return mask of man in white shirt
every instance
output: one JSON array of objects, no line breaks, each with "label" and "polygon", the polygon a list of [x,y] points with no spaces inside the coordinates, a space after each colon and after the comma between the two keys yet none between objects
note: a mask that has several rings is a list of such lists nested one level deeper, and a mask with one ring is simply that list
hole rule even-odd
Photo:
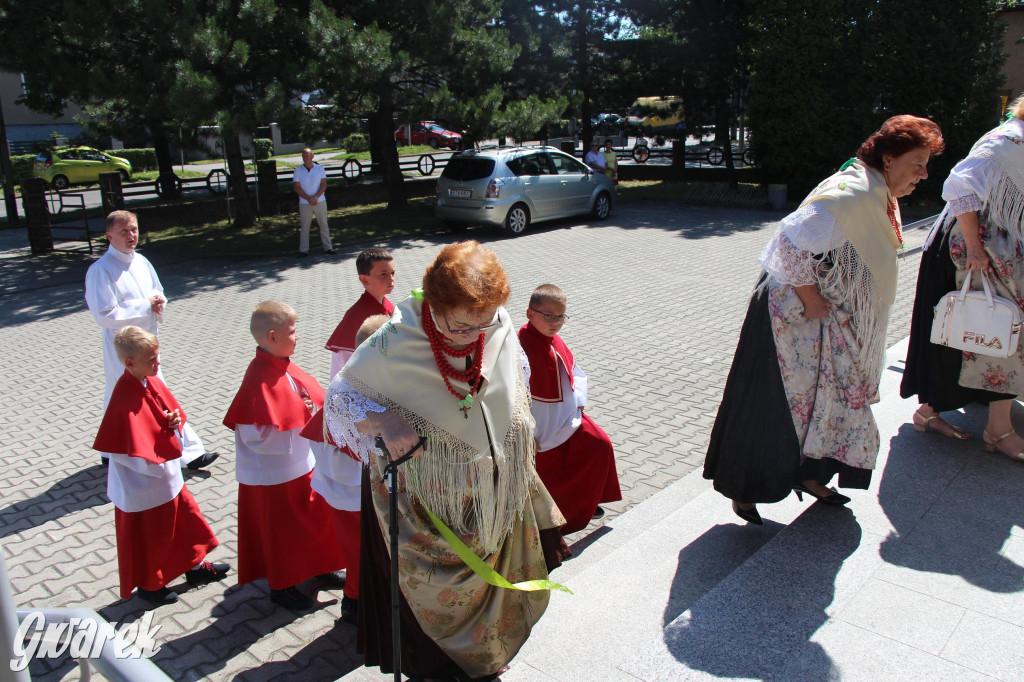
[{"label": "man in white shirt", "polygon": [[598,173],[605,174],[607,169],[607,161],[600,149],[600,144],[596,138],[591,141],[590,150],[585,156],[584,161],[591,169]]},{"label": "man in white shirt", "polygon": [[309,256],[309,229],[314,214],[317,220],[324,252],[328,254],[336,253],[331,242],[327,218],[327,209],[324,196],[327,186],[326,172],[323,167],[313,161],[313,151],[306,147],[302,152],[303,165],[296,168],[293,174],[293,189],[299,197],[299,208],[301,228],[300,235],[299,257]]},{"label": "man in white shirt", "polygon": [[[135,252],[138,239],[137,216],[132,212],[120,210],[111,212],[106,219],[106,232],[110,248],[87,270],[85,295],[90,312],[103,331],[103,355],[106,384],[103,406],[105,412],[115,385],[125,370],[114,348],[114,335],[124,327],[132,324],[157,335],[167,300],[155,270],[145,257]],[[218,457],[217,453],[206,452],[202,441],[187,421],[183,429],[182,460],[190,469],[197,470],[210,464]],[[109,455],[104,452],[102,464],[106,465]],[[163,381],[162,370],[156,375]]]}]

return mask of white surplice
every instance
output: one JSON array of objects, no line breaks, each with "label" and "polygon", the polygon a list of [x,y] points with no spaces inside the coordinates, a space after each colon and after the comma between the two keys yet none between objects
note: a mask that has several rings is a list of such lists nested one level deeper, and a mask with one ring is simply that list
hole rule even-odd
[{"label": "white surplice", "polygon": [[[115,334],[125,326],[136,325],[156,335],[163,315],[153,314],[149,298],[156,294],[166,297],[158,277],[149,260],[134,251],[126,254],[110,246],[104,255],[87,270],[85,297],[92,316],[102,330],[102,348],[106,382],[103,405],[105,411],[116,383],[124,372],[124,364],[118,359],[113,340]],[[204,445],[188,420],[182,431],[182,461],[187,463],[205,453]],[[156,375],[163,381],[162,370]]]}]

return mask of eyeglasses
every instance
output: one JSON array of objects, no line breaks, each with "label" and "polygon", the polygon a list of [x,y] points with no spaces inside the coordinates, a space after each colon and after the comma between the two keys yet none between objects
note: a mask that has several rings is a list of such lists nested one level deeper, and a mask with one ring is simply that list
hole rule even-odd
[{"label": "eyeglasses", "polygon": [[[497,311],[496,311],[491,323],[484,325],[458,328],[452,329],[447,320],[447,316],[442,316],[445,327],[450,334],[461,337],[471,337],[479,334],[486,330],[496,326],[500,321],[498,317]],[[436,316],[432,310],[431,314],[436,326]]]},{"label": "eyeglasses", "polygon": [[565,323],[569,321],[569,314],[555,315],[547,313],[531,308],[528,309],[542,316],[547,321],[551,323]]}]

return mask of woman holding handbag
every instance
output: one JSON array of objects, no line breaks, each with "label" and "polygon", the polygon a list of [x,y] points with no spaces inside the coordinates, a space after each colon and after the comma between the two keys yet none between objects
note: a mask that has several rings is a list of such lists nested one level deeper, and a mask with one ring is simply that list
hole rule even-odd
[{"label": "woman holding handbag", "polygon": [[750,523],[763,523],[754,503],[780,501],[792,491],[807,493],[828,505],[843,505],[850,499],[826,485],[838,474],[840,486],[867,489],[879,446],[879,435],[869,405],[878,400],[878,386],[884,361],[887,320],[896,293],[897,251],[903,244],[897,198],[908,195],[926,175],[929,158],[944,148],[940,129],[929,119],[903,115],[890,118],[860,146],[857,156],[813,190],[796,211],[787,216],[759,258],[764,270],[752,296],[709,445],[703,474],[719,492],[733,500],[733,512]]},{"label": "woman holding handbag", "polygon": [[[949,291],[960,287],[970,273],[987,273],[997,295],[1024,306],[1024,236],[1024,120],[1024,97],[1010,105],[1011,118],[979,139],[967,157],[953,167],[941,193],[947,204],[927,239],[919,273],[905,373],[901,385],[901,395],[906,399],[916,394],[922,404],[913,417],[915,431],[931,430],[948,437],[966,440],[971,436],[940,417],[942,411],[956,410],[972,402],[989,403],[988,421],[982,437],[987,451],[997,451],[1024,462],[1024,440],[1015,432],[1011,419],[1012,399],[1024,392],[1024,347],[1006,359],[966,352],[930,343],[934,304]],[[975,275],[971,287],[982,289],[982,278]]]}]

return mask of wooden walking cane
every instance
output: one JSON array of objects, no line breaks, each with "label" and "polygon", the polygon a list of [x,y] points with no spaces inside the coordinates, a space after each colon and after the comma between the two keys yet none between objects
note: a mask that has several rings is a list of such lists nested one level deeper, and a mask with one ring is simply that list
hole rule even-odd
[{"label": "wooden walking cane", "polygon": [[416,451],[424,445],[427,439],[424,435],[407,454],[392,462],[390,453],[386,447],[382,438],[377,436],[374,443],[387,456],[388,462],[383,473],[389,493],[389,533],[390,539],[391,573],[392,641],[394,682],[401,682],[401,643],[399,602],[400,594],[399,581],[398,540],[399,534],[397,500],[398,467],[412,457]]}]

